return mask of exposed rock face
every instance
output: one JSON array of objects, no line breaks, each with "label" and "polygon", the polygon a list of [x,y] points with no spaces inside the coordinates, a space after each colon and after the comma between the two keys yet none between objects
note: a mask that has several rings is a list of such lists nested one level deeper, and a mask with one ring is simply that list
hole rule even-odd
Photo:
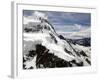
[{"label": "exposed rock face", "polygon": [[[24,39],[24,48],[23,55],[24,53],[23,60],[23,69],[27,69],[44,68],[49,68],[62,67],[66,67],[83,66],[87,66],[91,65],[90,47],[87,47],[76,44],[78,43],[74,44],[71,42],[70,42],[65,38],[61,35],[59,36],[56,32],[53,27],[49,22],[46,15],[43,15],[42,13],[36,12],[35,14],[36,17],[38,18],[38,22],[37,22],[34,20],[32,20],[36,22],[34,23],[35,22],[31,22],[27,20],[28,23],[26,24],[24,24],[24,35],[23,33]],[[39,14],[36,16],[36,13]],[[41,14],[42,16],[41,18]],[[43,17],[44,16],[46,17]]]}]

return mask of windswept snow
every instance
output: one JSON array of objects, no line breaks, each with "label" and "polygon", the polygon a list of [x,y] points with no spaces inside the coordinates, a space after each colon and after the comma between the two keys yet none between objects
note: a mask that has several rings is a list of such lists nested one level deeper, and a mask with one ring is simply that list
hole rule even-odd
[{"label": "windswept snow", "polygon": [[63,42],[61,43],[61,41],[60,40],[58,40],[58,44],[51,43],[50,42],[46,40],[46,37],[50,37],[50,35],[46,33],[24,33],[24,36],[25,38],[24,39],[25,41],[33,41],[34,42],[35,41],[41,40],[42,43],[42,45],[46,46],[50,51],[52,53],[60,58],[61,58],[67,61],[70,61],[74,59],[74,56],[72,56],[66,53],[64,50],[64,49],[62,45],[59,45],[59,42],[60,42],[60,44],[64,43]]},{"label": "windswept snow", "polygon": [[35,11],[32,16],[27,16],[29,17],[25,16],[23,17],[24,19],[24,24],[27,24],[31,22],[34,24],[39,24],[41,21],[41,19],[47,19],[47,15],[43,13],[36,11]]},{"label": "windswept snow", "polygon": [[34,67],[32,68],[36,69],[36,57],[38,56],[34,56],[33,59],[24,63],[26,66],[26,68]]},{"label": "windswept snow", "polygon": [[47,15],[41,12],[37,11],[36,10],[33,14],[34,16],[44,19],[48,19]]}]

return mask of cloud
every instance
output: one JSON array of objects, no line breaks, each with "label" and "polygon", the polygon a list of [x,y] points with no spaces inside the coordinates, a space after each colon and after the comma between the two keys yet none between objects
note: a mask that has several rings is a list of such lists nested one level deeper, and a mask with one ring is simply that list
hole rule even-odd
[{"label": "cloud", "polygon": [[67,38],[72,39],[76,39],[89,38],[91,37],[91,28],[89,26],[88,28],[82,29],[79,31],[67,32],[58,32],[58,34],[61,34]]},{"label": "cloud", "polygon": [[90,26],[91,24],[91,14],[89,13],[82,13],[68,12],[47,12],[49,19],[50,20],[52,24],[60,24],[58,25],[63,24],[75,24],[86,25]]},{"label": "cloud", "polygon": [[77,24],[74,24],[70,25],[54,25],[55,30],[58,32],[75,32],[83,30],[89,27],[90,26],[85,26]]},{"label": "cloud", "polygon": [[34,11],[32,10],[23,10],[23,16],[26,17],[31,16],[32,15]]},{"label": "cloud", "polygon": [[[55,25],[56,24],[60,24],[58,25],[64,24],[62,25],[67,24],[75,24],[86,25],[90,26],[91,24],[91,14],[89,13],[82,13],[68,12],[63,12],[49,11],[38,11],[41,12],[47,15],[50,22]],[[34,12],[35,11],[29,10],[24,10],[23,13],[24,16],[32,16]]]},{"label": "cloud", "polygon": [[91,29],[89,28],[78,32],[72,33],[69,37],[76,39],[84,38],[88,38],[91,37]]}]

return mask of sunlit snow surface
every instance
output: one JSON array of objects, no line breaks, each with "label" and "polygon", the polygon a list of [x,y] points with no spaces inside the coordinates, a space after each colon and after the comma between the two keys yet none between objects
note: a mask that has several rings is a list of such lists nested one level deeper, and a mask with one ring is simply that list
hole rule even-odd
[{"label": "sunlit snow surface", "polygon": [[[87,66],[91,65],[91,47],[89,46],[83,46],[78,44],[74,44],[69,41],[64,37],[66,36],[62,34],[62,37],[57,34],[54,29],[52,25],[48,21],[48,17],[42,13],[36,11],[33,15],[34,15],[32,19],[32,17],[24,17],[24,29],[23,38],[24,36],[23,43],[24,41],[23,48],[23,69],[30,69],[47,68],[51,68],[62,67],[66,67],[83,66]],[[76,33],[71,34],[77,36],[89,36],[87,35],[91,33],[87,33],[86,34],[87,30]],[[89,28],[88,30],[90,30]],[[81,34],[78,34],[79,33]]]}]

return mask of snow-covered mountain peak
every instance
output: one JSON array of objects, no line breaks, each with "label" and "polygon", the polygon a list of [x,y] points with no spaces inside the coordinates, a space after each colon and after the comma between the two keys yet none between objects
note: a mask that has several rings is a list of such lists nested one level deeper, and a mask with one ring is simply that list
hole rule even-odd
[{"label": "snow-covered mountain peak", "polygon": [[25,25],[29,23],[36,25],[40,24],[41,22],[41,21],[49,19],[47,18],[49,17],[45,14],[41,12],[36,11],[30,16],[24,16],[24,25]]},{"label": "snow-covered mountain peak", "polygon": [[64,67],[81,66],[86,66],[91,64],[90,61],[90,48],[84,47],[85,46],[75,45],[67,41],[68,40],[61,35],[58,35],[55,30],[53,26],[48,20],[46,15],[41,12],[36,11],[34,12],[32,17],[27,17],[25,21],[28,23],[24,24],[24,35],[23,33],[24,37],[24,69],[37,68],[58,67]]},{"label": "snow-covered mountain peak", "polygon": [[48,19],[48,16],[45,14],[41,12],[37,11],[36,11],[32,14],[36,17],[42,19]]},{"label": "snow-covered mountain peak", "polygon": [[24,17],[24,31],[27,32],[34,32],[32,33],[37,32],[48,33],[52,32],[50,33],[56,34],[55,30],[54,30],[53,26],[48,20],[46,15],[42,13],[35,11],[37,12],[34,12],[32,17],[28,16],[30,17]]}]

